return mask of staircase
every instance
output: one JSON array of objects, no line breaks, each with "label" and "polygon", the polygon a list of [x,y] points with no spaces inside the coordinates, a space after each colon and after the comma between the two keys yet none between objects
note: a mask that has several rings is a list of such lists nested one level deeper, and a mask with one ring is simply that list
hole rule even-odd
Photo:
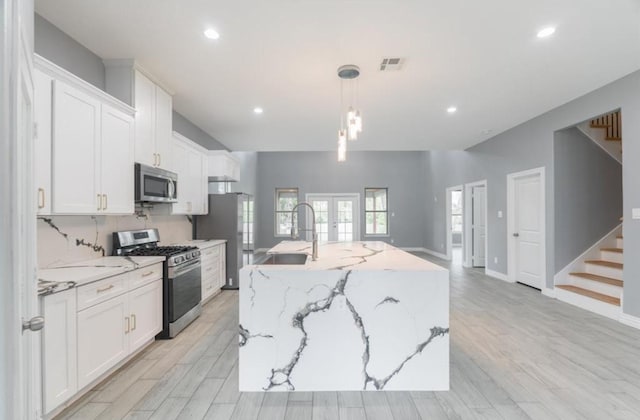
[{"label": "staircase", "polygon": [[622,135],[621,112],[618,110],[600,116],[588,121],[581,123],[576,127],[584,134],[590,138],[616,160],[622,163]]},{"label": "staircase", "polygon": [[621,235],[621,225],[614,232],[601,240],[595,247],[584,254],[584,258],[573,263],[563,277],[557,279],[556,290],[556,297],[561,300],[611,318],[618,319],[621,313],[620,307],[623,294],[623,239]]}]

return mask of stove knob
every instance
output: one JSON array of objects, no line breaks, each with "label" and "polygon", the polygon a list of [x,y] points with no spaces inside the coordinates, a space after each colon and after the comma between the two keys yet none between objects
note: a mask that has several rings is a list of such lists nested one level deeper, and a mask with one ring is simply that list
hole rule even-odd
[{"label": "stove knob", "polygon": [[188,260],[191,259],[191,255],[188,253],[186,253],[184,259],[185,257],[187,261]]}]

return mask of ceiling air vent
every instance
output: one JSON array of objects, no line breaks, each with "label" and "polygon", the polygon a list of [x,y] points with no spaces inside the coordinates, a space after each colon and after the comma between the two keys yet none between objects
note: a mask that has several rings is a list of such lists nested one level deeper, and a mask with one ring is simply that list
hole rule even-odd
[{"label": "ceiling air vent", "polygon": [[383,58],[380,65],[380,71],[397,71],[401,69],[404,63],[404,59],[402,58]]}]

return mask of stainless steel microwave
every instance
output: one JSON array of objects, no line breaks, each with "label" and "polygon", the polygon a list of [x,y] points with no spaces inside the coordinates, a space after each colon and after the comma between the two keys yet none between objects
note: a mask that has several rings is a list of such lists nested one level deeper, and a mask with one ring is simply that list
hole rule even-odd
[{"label": "stainless steel microwave", "polygon": [[177,202],[177,187],[178,176],[176,173],[138,163],[135,163],[135,202],[157,202],[168,203]]}]

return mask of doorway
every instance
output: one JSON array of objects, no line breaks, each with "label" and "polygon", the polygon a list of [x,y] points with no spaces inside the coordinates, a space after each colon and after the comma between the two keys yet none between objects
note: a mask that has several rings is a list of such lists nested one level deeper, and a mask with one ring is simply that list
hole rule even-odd
[{"label": "doorway", "polygon": [[464,236],[463,228],[464,224],[464,204],[463,185],[446,188],[446,228],[447,234],[446,243],[447,241],[446,253],[447,259],[451,260],[452,264],[459,265],[463,265],[464,257],[464,248],[463,250]]},{"label": "doorway", "polygon": [[470,183],[465,185],[465,203],[467,203],[465,210],[464,237],[468,239],[464,244],[465,254],[464,267],[485,268],[488,243],[487,236],[487,184],[486,180],[476,182]]},{"label": "doorway", "polygon": [[[314,193],[306,195],[305,199],[314,209],[316,220],[316,230],[319,242],[341,242],[356,241],[360,240],[360,232],[359,207],[360,199],[359,194],[321,194]],[[311,212],[307,210],[307,220],[311,220]],[[307,239],[311,240],[311,232],[307,232]]]},{"label": "doorway", "polygon": [[546,272],[545,227],[545,178],[544,167],[531,170],[507,175],[508,199],[508,265],[509,281],[518,282],[541,290],[545,287],[544,280]]}]

